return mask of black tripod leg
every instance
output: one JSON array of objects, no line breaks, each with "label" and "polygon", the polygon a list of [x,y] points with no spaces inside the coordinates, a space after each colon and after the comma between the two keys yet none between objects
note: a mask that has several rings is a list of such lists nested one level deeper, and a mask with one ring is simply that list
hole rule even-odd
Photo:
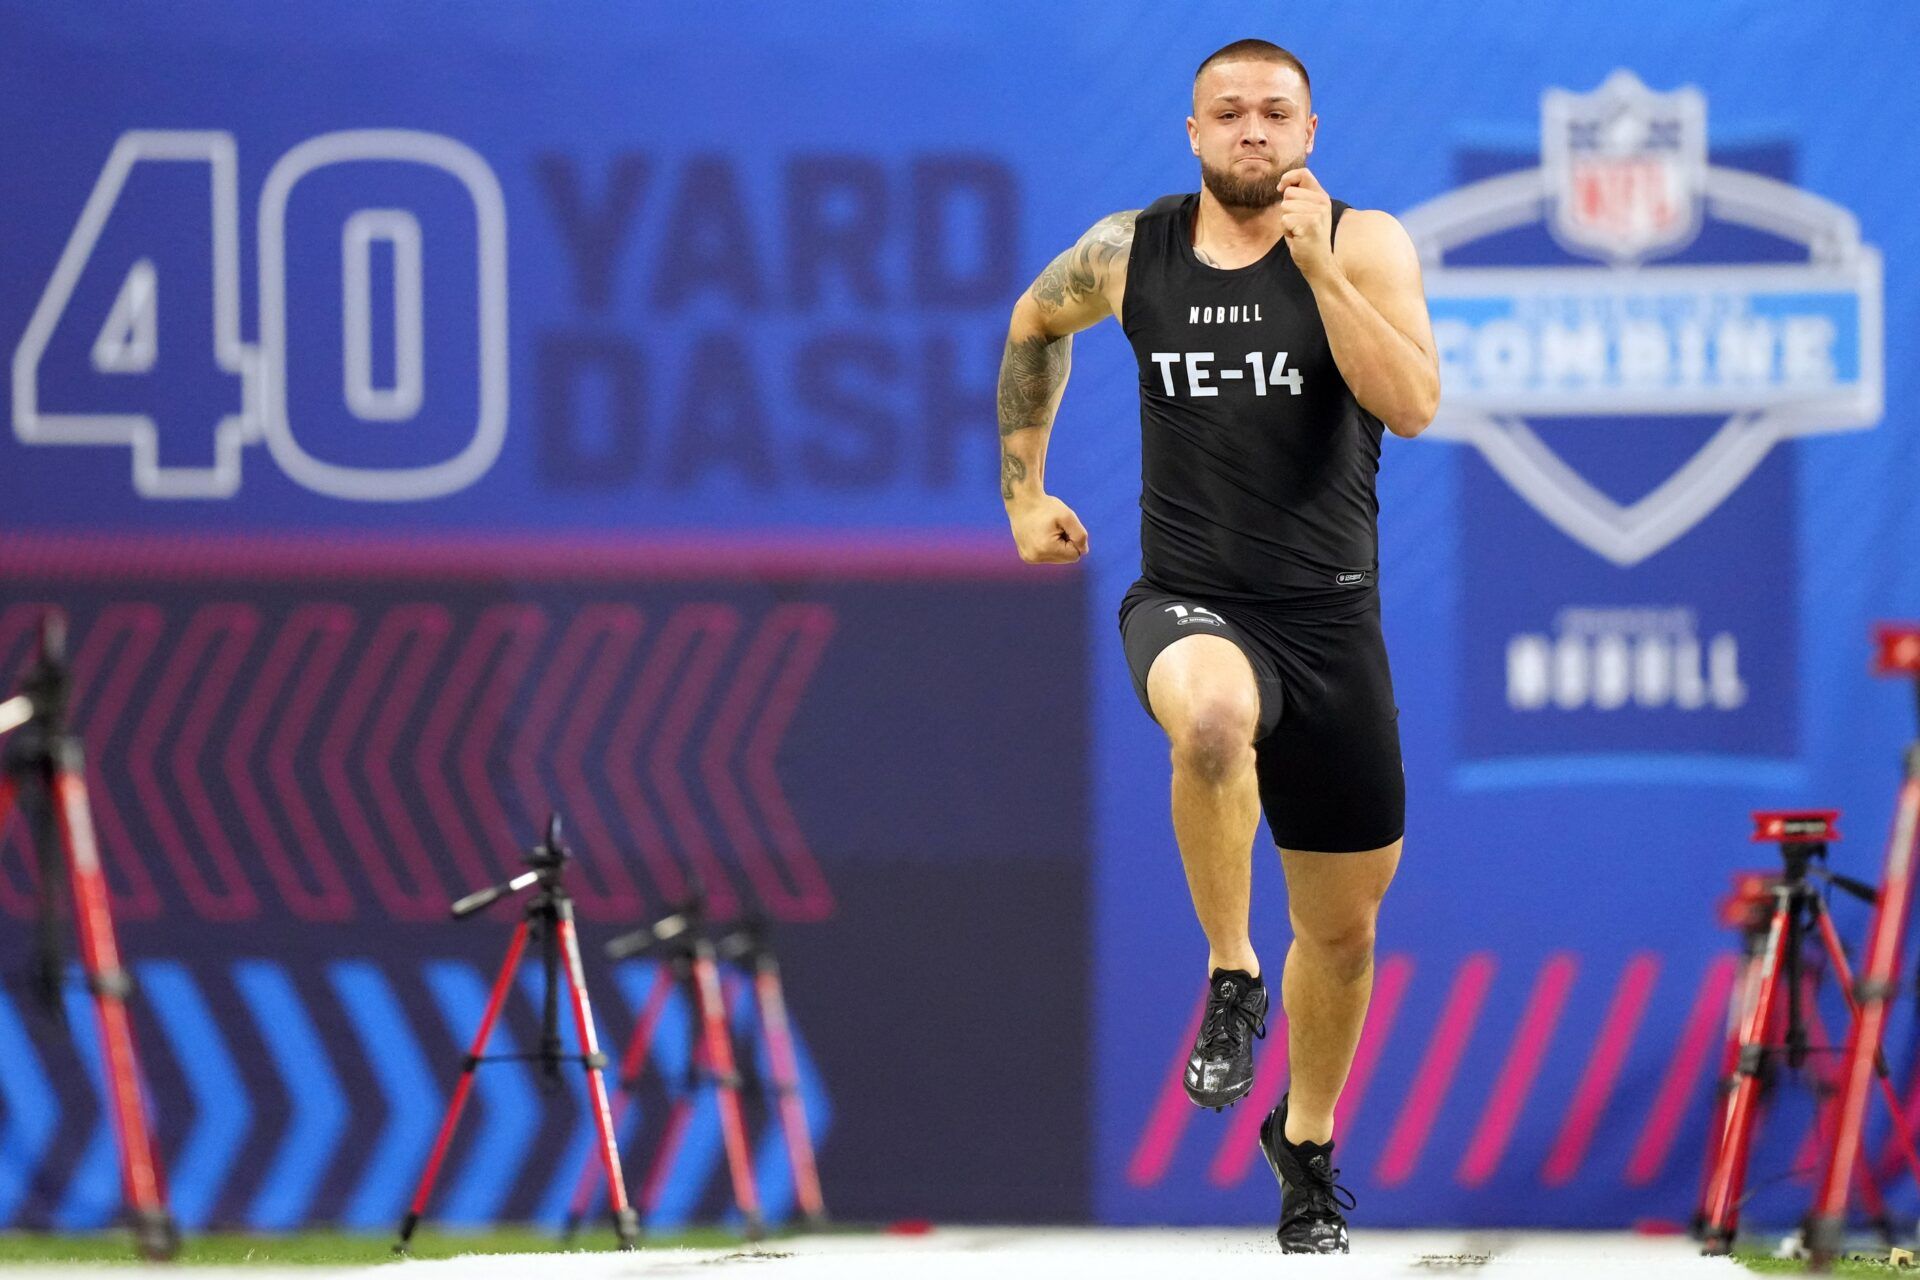
[{"label": "black tripod leg", "polygon": [[43,1010],[66,1028],[66,1007],[61,995],[64,984],[64,964],[61,921],[66,911],[66,869],[58,827],[49,794],[49,782],[43,769],[32,767],[23,771],[24,783],[14,784],[18,810],[36,855],[39,912],[36,924],[36,944],[29,975],[31,986]]},{"label": "black tripod leg", "polygon": [[548,1088],[558,1090],[562,1085],[561,1066],[564,1050],[559,1028],[560,931],[558,910],[551,905],[544,909],[540,918],[543,978],[542,1033],[540,1062]]}]

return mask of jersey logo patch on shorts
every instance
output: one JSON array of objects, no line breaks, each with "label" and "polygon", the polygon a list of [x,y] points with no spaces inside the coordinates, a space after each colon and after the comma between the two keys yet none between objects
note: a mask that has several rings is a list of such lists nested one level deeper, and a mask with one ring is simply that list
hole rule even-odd
[{"label": "jersey logo patch on shorts", "polygon": [[1226,625],[1225,620],[1212,611],[1203,607],[1174,604],[1165,607],[1165,611],[1175,614],[1177,625],[1182,626],[1198,623],[1222,628]]}]

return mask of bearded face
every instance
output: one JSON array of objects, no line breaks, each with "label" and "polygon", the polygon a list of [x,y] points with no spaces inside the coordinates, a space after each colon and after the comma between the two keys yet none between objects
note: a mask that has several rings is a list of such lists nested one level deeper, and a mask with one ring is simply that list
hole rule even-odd
[{"label": "bearded face", "polygon": [[1316,120],[1310,111],[1306,82],[1292,66],[1256,60],[1236,60],[1210,65],[1195,82],[1194,115],[1188,121],[1190,141],[1200,163],[1204,186],[1224,207],[1257,211],[1279,201],[1278,180],[1289,170],[1305,166],[1312,147]]},{"label": "bearded face", "polygon": [[1305,156],[1300,156],[1284,164],[1249,156],[1223,167],[1211,166],[1203,155],[1201,162],[1201,172],[1204,185],[1224,207],[1257,211],[1278,202],[1282,195],[1278,187],[1279,177],[1287,171],[1304,166]]}]

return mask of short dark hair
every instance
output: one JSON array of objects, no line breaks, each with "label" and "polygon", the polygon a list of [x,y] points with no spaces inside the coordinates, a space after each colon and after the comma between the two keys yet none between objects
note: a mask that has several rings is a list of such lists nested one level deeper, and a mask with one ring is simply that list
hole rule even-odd
[{"label": "short dark hair", "polygon": [[1201,75],[1213,64],[1230,61],[1260,61],[1290,66],[1296,70],[1311,97],[1311,83],[1307,70],[1301,60],[1291,51],[1263,39],[1251,38],[1235,41],[1210,54],[1195,71],[1196,84]]}]

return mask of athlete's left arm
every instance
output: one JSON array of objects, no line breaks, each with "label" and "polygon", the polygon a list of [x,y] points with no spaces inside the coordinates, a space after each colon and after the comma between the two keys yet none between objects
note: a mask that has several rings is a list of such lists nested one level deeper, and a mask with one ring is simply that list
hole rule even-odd
[{"label": "athlete's left arm", "polygon": [[1336,363],[1358,402],[1397,435],[1412,438],[1434,419],[1440,392],[1439,371],[1417,254],[1406,231],[1389,212],[1350,208],[1341,220],[1337,244],[1332,234],[1331,201],[1310,172],[1299,168],[1282,177],[1286,233],[1297,265],[1312,287]]}]

